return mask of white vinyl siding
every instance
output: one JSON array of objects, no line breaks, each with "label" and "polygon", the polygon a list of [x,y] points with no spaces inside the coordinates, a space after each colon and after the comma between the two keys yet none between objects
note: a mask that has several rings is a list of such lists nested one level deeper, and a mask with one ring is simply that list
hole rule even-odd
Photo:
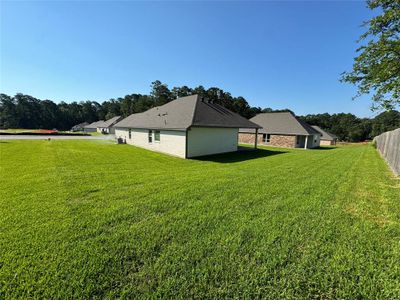
[{"label": "white vinyl siding", "polygon": [[313,148],[320,147],[320,136],[321,135],[317,134],[312,136],[313,142],[312,146]]},{"label": "white vinyl siding", "polygon": [[[187,145],[187,158],[213,154],[237,151],[238,143],[238,128],[212,128],[194,127],[187,131],[188,144]],[[132,129],[131,130],[132,139],[129,139],[129,129],[116,129],[116,138],[121,138],[126,140],[126,143],[147,149],[185,158],[186,148],[186,131],[159,130],[159,132],[152,129],[152,142],[149,144],[149,130],[145,129]],[[158,137],[159,134],[159,141],[157,141]]]},{"label": "white vinyl siding", "polygon": [[309,135],[307,141],[307,148],[315,148],[320,146],[320,135],[316,134],[314,135]]},{"label": "white vinyl siding", "polygon": [[[149,143],[149,130],[145,129],[136,129],[132,128],[131,131],[132,139],[129,139],[129,129],[123,129],[117,128],[115,134],[116,138],[120,137],[126,140],[126,143],[129,144],[151,150],[169,154],[175,156],[185,158],[186,139],[186,135],[185,131],[160,130],[160,142],[154,142],[153,137],[152,138],[153,143]],[[152,129],[152,135],[153,135],[155,131]]]},{"label": "white vinyl siding", "polygon": [[188,152],[187,157],[193,157],[221,153],[237,151],[238,141],[238,128],[217,128],[197,127],[193,127],[187,132],[188,138]]}]

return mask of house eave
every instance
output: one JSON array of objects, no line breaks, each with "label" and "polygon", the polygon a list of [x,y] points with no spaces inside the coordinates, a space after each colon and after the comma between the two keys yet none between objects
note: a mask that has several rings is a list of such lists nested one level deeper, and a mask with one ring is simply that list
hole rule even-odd
[{"label": "house eave", "polygon": [[151,130],[158,130],[175,131],[185,131],[189,128],[167,128],[153,127],[149,127],[131,126],[114,126],[115,129],[134,129]]}]

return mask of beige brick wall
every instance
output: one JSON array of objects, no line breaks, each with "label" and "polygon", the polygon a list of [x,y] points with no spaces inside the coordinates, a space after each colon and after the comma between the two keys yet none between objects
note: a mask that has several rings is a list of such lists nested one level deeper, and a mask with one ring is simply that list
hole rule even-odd
[{"label": "beige brick wall", "polygon": [[[279,147],[292,148],[296,147],[296,136],[282,135],[271,135],[270,138],[270,143],[264,145]],[[239,143],[252,144],[254,144],[254,140],[255,134],[249,133],[239,133]],[[262,138],[263,134],[259,134],[258,137],[258,143],[259,145],[263,145]]]},{"label": "beige brick wall", "polygon": [[272,146],[290,148],[295,148],[296,146],[296,136],[286,135],[271,135],[270,139],[270,143],[268,145]]},{"label": "beige brick wall", "polygon": [[326,146],[331,145],[335,145],[335,142],[334,141],[324,140],[320,140],[320,144],[322,147],[322,145]]},{"label": "beige brick wall", "polygon": [[[255,140],[255,134],[249,133],[239,133],[238,137],[238,141],[239,143],[248,144],[254,144]],[[258,137],[258,144],[262,144],[262,134],[259,134]]]}]

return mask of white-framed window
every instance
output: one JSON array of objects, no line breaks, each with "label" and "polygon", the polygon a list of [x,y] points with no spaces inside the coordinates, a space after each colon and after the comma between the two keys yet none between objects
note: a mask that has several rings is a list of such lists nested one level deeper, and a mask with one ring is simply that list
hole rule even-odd
[{"label": "white-framed window", "polygon": [[130,128],[129,130],[129,139],[133,138],[132,137],[132,133]]},{"label": "white-framed window", "polygon": [[159,130],[155,130],[154,133],[154,141],[159,142],[160,142],[160,131]]},{"label": "white-framed window", "polygon": [[152,130],[149,130],[148,133],[148,142],[151,143],[152,143],[153,137],[153,135],[152,137],[153,133]]},{"label": "white-framed window", "polygon": [[269,134],[263,134],[263,138],[262,139],[263,143],[270,143],[270,139],[271,135]]}]

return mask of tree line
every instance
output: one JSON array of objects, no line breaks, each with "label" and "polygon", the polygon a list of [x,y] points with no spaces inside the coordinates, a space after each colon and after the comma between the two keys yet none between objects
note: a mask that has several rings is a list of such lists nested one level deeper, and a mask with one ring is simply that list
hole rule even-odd
[{"label": "tree line", "polygon": [[206,89],[202,86],[191,88],[185,86],[169,89],[167,85],[157,80],[151,84],[151,90],[148,95],[138,94],[132,94],[102,102],[91,101],[71,102],[72,103],[61,102],[57,104],[50,100],[40,100],[29,95],[18,94],[13,97],[5,94],[0,94],[0,128],[56,128],[62,130],[66,130],[77,124],[84,122],[92,122],[100,120],[106,120],[118,115],[125,117],[131,114],[145,111],[153,107],[165,104],[177,98],[191,95],[198,94],[248,118],[250,118],[258,113],[265,111],[272,111],[272,109],[263,109],[250,106],[244,97],[234,97],[229,93],[215,87]]},{"label": "tree line", "polygon": [[299,118],[311,125],[316,125],[337,136],[339,140],[343,141],[356,142],[370,140],[376,136],[384,132],[398,128],[400,128],[400,112],[395,110],[390,110],[383,112],[373,118],[360,118],[350,113],[340,113],[331,115],[327,113],[319,114],[312,114],[304,116],[300,116]]},{"label": "tree line", "polygon": [[[153,107],[162,105],[180,97],[198,94],[239,114],[246,118],[250,118],[260,113],[266,112],[289,111],[289,109],[277,110],[250,106],[244,97],[235,97],[219,88],[213,87],[206,89],[202,86],[191,88],[185,86],[169,89],[167,85],[155,80],[151,85],[151,90],[148,95],[132,94],[100,103],[95,101],[85,101],[68,103],[64,102],[56,103],[50,100],[40,100],[29,95],[19,94],[12,96],[0,93],[0,128],[35,128],[67,130],[73,126],[85,122],[91,122],[108,119],[118,115],[125,117],[131,114],[145,111]],[[330,115],[329,113],[301,116],[299,117],[311,125],[317,125],[337,135],[341,141],[361,141],[370,139],[383,132],[400,127],[400,113],[394,110],[390,110],[380,114],[373,119],[361,118],[349,113],[342,113]]]}]

